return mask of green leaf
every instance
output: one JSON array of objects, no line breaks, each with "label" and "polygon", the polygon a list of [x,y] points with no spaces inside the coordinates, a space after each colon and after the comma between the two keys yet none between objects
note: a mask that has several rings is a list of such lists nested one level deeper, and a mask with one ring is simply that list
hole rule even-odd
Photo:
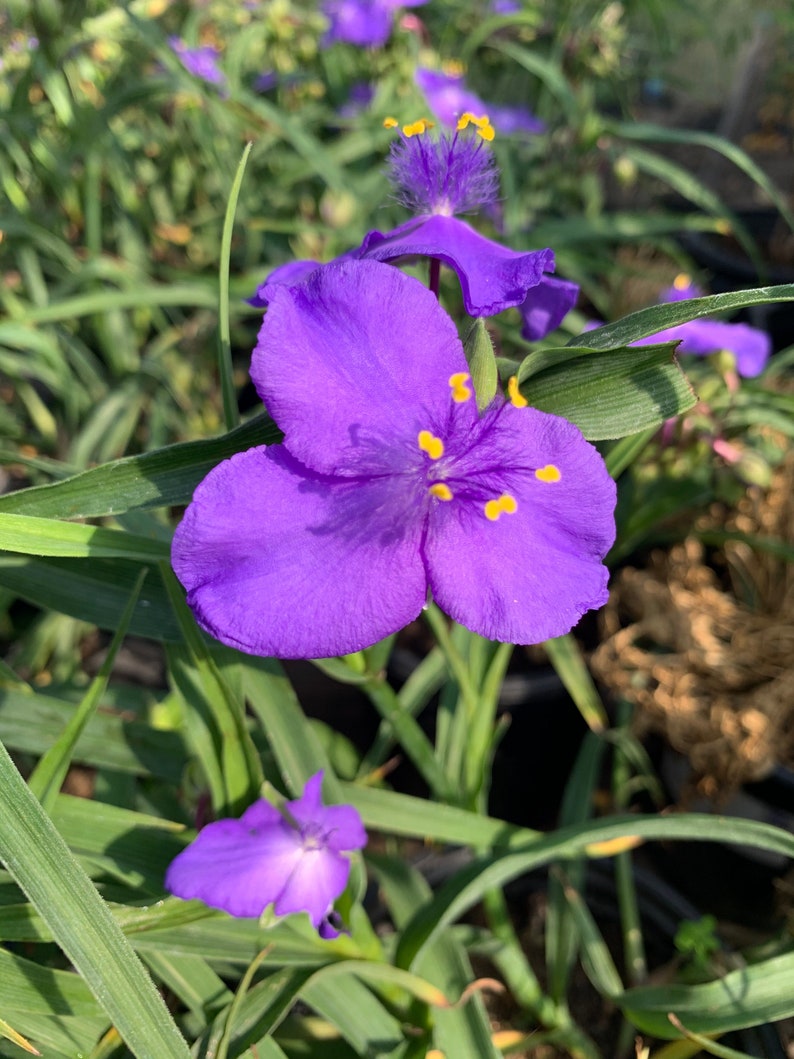
[{"label": "green leaf", "polygon": [[0,513],[0,549],[29,555],[92,558],[123,558],[149,562],[169,558],[169,549],[167,543],[118,530],[26,515]]},{"label": "green leaf", "polygon": [[[608,353],[593,355],[581,345],[584,336],[578,336],[576,347],[557,350],[541,350],[531,354],[520,366],[518,375],[522,393],[533,407],[561,416],[576,424],[588,440],[621,438],[654,427],[694,406],[696,399],[688,380],[674,360],[672,343],[631,348],[610,348]],[[592,331],[586,336],[596,335],[601,331]]]},{"label": "green leaf", "polygon": [[597,733],[605,730],[608,725],[608,719],[600,696],[585,662],[579,645],[573,636],[569,633],[544,642],[543,646],[551,663],[590,729]]},{"label": "green leaf", "polygon": [[[794,858],[794,836],[771,826],[743,820],[702,814],[683,814],[676,817],[629,816],[565,827],[536,841],[526,849],[500,853],[474,862],[443,886],[430,903],[418,911],[412,922],[404,930],[395,958],[396,964],[410,969],[426,944],[442,929],[478,901],[487,889],[503,885],[517,875],[541,866],[561,857],[570,857],[583,852],[596,856],[602,855],[600,845],[616,839],[709,840],[768,849]],[[417,833],[422,834],[423,819],[417,821]]]},{"label": "green leaf", "polygon": [[189,501],[197,485],[220,461],[248,448],[278,442],[282,435],[270,419],[262,414],[229,433],[214,439],[176,444],[144,455],[123,458],[86,471],[60,482],[17,491],[0,497],[0,511],[62,519],[98,517],[119,514],[133,509],[164,507],[184,504]]},{"label": "green leaf", "polygon": [[244,149],[233,182],[226,209],[221,239],[219,273],[219,306],[218,367],[220,376],[224,418],[227,430],[233,430],[239,423],[239,415],[234,384],[229,319],[229,279],[231,247],[235,214],[244,174],[253,144],[249,140]]},{"label": "green leaf", "polygon": [[220,816],[237,816],[257,798],[263,779],[261,763],[245,723],[245,707],[241,697],[236,695],[222,670],[211,653],[208,644],[184,598],[184,591],[169,567],[161,565],[161,574],[184,638],[188,655],[183,672],[189,677],[188,668],[192,669],[192,686],[183,685],[187,690],[186,702],[190,710],[200,712],[210,733],[216,759],[210,762],[210,776],[219,776],[219,782],[213,784],[213,806]]},{"label": "green leaf", "polygon": [[[89,718],[74,748],[73,759],[88,766],[135,775],[152,775],[178,785],[187,760],[183,738],[176,732],[159,730],[141,721],[127,720],[125,714],[104,709]],[[23,691],[16,688],[0,688],[0,740],[11,749],[41,756],[56,740],[75,715],[76,705],[48,694]]]},{"label": "green leaf", "polygon": [[126,634],[141,587],[148,571],[144,568],[141,572],[99,672],[60,737],[40,759],[28,780],[29,788],[39,799],[46,810],[51,810],[69,768],[76,745],[86,725],[94,714],[107,686],[117,653]]},{"label": "green leaf", "polygon": [[590,348],[597,350],[616,349],[638,340],[655,334],[662,330],[696,319],[701,319],[717,313],[727,313],[747,306],[790,301],[794,300],[794,284],[786,284],[708,296],[657,305],[637,311],[612,324],[608,324],[571,339],[569,346],[578,348],[585,344]]},{"label": "green leaf", "polygon": [[57,941],[134,1054],[156,1056],[160,1059],[190,1059],[188,1050],[151,979],[127,943],[104,902],[21,777],[4,748],[0,746],[0,842],[6,867],[47,923]]},{"label": "green leaf", "polygon": [[690,1032],[701,1034],[721,1033],[794,1017],[794,993],[790,987],[794,977],[794,953],[788,953],[726,973],[723,978],[708,983],[690,986],[673,984],[657,987],[652,986],[630,989],[613,999],[641,1031],[663,1039],[672,1039],[679,1035],[669,1021],[668,1012],[674,1013]]},{"label": "green leaf", "polygon": [[[0,553],[0,584],[22,598],[43,608],[66,614],[104,629],[113,630],[117,628],[140,570],[138,563],[123,559],[92,559],[90,563],[81,560],[53,557],[26,557]],[[130,633],[156,640],[181,641],[181,633],[170,606],[158,568],[154,568],[142,589],[130,625]]]}]

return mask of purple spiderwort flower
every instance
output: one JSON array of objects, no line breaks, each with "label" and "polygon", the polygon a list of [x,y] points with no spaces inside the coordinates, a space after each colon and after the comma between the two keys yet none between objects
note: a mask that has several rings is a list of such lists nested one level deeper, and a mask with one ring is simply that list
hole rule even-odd
[{"label": "purple spiderwort flower", "polygon": [[343,854],[363,847],[368,840],[358,811],[349,805],[324,806],[321,799],[322,771],[309,779],[300,798],[286,803],[285,816],[263,799],[252,804],[239,819],[223,819],[205,826],[194,841],[170,863],[164,883],[170,892],[184,899],[197,899],[237,917],[259,917],[271,903],[277,916],[305,911],[324,939],[337,936],[332,906],[347,884],[351,861]]},{"label": "purple spiderwort flower", "polygon": [[[695,319],[663,330],[631,344],[640,345],[679,340],[678,353],[703,356],[722,351],[730,352],[735,359],[736,370],[741,377],[755,377],[763,371],[772,352],[771,339],[766,332],[744,323],[734,323],[718,320]],[[700,297],[704,292],[684,274],[679,274],[672,286],[661,293],[659,301],[664,303]]]},{"label": "purple spiderwort flower", "polygon": [[194,76],[208,83],[220,86],[225,85],[226,77],[217,64],[221,53],[214,46],[189,47],[180,37],[172,36],[167,39],[169,45],[187,71]]},{"label": "purple spiderwort flower", "polygon": [[450,617],[487,638],[526,645],[567,632],[585,612],[606,602],[608,573],[601,561],[614,539],[615,487],[597,450],[567,420],[530,408],[512,383],[509,401],[499,396],[479,414],[456,326],[420,281],[374,261],[347,261],[318,268],[298,286],[276,286],[253,354],[251,376],[266,407],[285,435],[284,443],[245,451],[218,465],[200,484],[174,536],[171,560],[200,626],[220,641],[252,654],[293,658],[325,657],[358,651],[401,629],[420,614],[429,592]]},{"label": "purple spiderwort flower", "polygon": [[457,71],[445,72],[420,67],[415,70],[414,78],[435,117],[444,125],[454,127],[461,116],[468,111],[478,117],[487,116],[495,127],[507,134],[522,132],[533,134],[546,132],[546,124],[533,115],[527,108],[489,103],[484,101],[467,87],[462,73]]},{"label": "purple spiderwort flower", "polygon": [[322,42],[324,47],[336,42],[344,42],[363,47],[382,47],[386,42],[391,32],[396,9],[423,5],[428,0],[324,0],[322,11],[330,21],[330,26]]},{"label": "purple spiderwort flower", "polygon": [[[454,214],[492,205],[498,193],[498,171],[488,144],[495,134],[489,120],[466,113],[459,120],[454,133],[443,132],[436,139],[428,136],[431,123],[421,120],[400,127],[393,118],[386,123],[399,131],[399,138],[392,146],[389,161],[389,177],[399,200],[418,215],[388,232],[369,231],[359,247],[342,256],[394,263],[413,256],[435,258],[454,270],[460,282],[466,312],[472,316],[489,316],[517,306],[523,319],[522,336],[535,341],[555,329],[577,300],[578,285],[549,275],[555,267],[553,250],[515,251],[485,237]],[[276,285],[310,274],[318,262],[292,262],[272,271],[250,300],[251,305],[265,307]]]}]

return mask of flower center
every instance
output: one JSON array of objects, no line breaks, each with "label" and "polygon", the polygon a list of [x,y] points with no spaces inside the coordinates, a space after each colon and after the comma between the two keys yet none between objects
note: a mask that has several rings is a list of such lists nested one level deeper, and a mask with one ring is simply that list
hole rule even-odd
[{"label": "flower center", "polygon": [[488,145],[494,137],[494,129],[487,116],[476,116],[468,112],[462,115],[453,133],[443,132],[435,138],[428,135],[434,124],[423,118],[400,126],[395,118],[387,118],[383,125],[398,130],[399,140],[392,144],[387,173],[401,203],[418,215],[453,215],[472,211],[493,204],[498,194],[498,172],[493,155]]},{"label": "flower center", "polygon": [[[425,458],[422,473],[427,494],[438,501],[449,502],[454,499],[474,504],[490,522],[496,522],[504,515],[512,515],[517,512],[519,504],[512,492],[497,487],[505,484],[505,465],[492,454],[486,457],[482,445],[475,440],[478,432],[467,429],[465,446],[461,446],[453,427],[444,440],[428,429],[419,430],[417,437],[417,447]],[[519,391],[516,377],[511,377],[507,387],[508,402],[491,406],[480,419],[479,427],[487,434],[490,428],[486,425],[490,418],[511,413],[510,408],[523,409],[528,407],[528,402]],[[449,377],[450,396],[453,406],[463,404],[473,399],[474,393],[470,375],[466,372],[458,372]],[[562,473],[556,464],[548,463],[536,468],[522,468],[523,474],[529,469],[539,483],[552,484],[561,481]],[[484,457],[485,466],[479,466],[478,456]]]}]

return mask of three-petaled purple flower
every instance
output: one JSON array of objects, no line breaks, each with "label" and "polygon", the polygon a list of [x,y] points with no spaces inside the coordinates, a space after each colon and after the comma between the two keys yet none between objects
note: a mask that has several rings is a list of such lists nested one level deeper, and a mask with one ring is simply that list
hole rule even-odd
[{"label": "three-petaled purple flower", "polygon": [[325,939],[339,935],[333,923],[333,903],[346,886],[351,864],[345,853],[362,848],[368,840],[360,816],[351,805],[323,806],[321,797],[322,771],[308,780],[300,798],[286,803],[285,816],[263,799],[252,804],[239,819],[223,819],[205,826],[194,841],[173,860],[164,878],[167,890],[184,899],[197,899],[237,917],[259,917],[271,903],[277,915],[306,912],[314,926]]},{"label": "three-petaled purple flower", "polygon": [[323,46],[339,41],[363,47],[379,47],[385,44],[391,32],[395,12],[398,8],[421,6],[428,0],[324,0],[322,11],[330,21],[330,26],[323,40]]},{"label": "three-petaled purple flower", "polygon": [[250,449],[218,465],[199,486],[173,539],[172,562],[200,626],[222,642],[253,654],[286,657],[325,657],[358,651],[401,629],[420,614],[429,593],[452,618],[489,639],[527,644],[566,633],[587,610],[605,603],[608,573],[601,561],[613,541],[615,488],[600,456],[571,422],[530,408],[513,383],[509,401],[498,396],[480,415],[457,330],[432,293],[418,281],[375,261],[348,261],[318,268],[297,287],[276,287],[253,354],[251,377],[285,439],[282,444]]},{"label": "three-petaled purple flower", "polygon": [[[730,352],[735,359],[737,373],[744,377],[755,377],[762,372],[771,354],[771,339],[766,332],[747,324],[716,320],[696,319],[666,329],[632,343],[638,345],[651,344],[678,340],[678,353],[704,356],[722,351]],[[700,297],[704,292],[693,283],[687,275],[681,274],[676,279],[673,286],[662,292],[658,301],[664,303]]]},{"label": "three-petaled purple flower", "polygon": [[[454,214],[492,205],[498,194],[498,172],[488,143],[493,137],[493,127],[488,119],[465,113],[453,133],[430,136],[430,123],[420,120],[400,127],[392,118],[388,123],[400,133],[389,155],[389,177],[398,198],[417,215],[388,232],[369,231],[360,246],[342,257],[392,262],[414,257],[435,258],[454,270],[460,280],[465,309],[470,316],[490,316],[516,306],[523,318],[522,335],[529,340],[538,340],[556,328],[578,299],[578,285],[549,275],[555,267],[553,250],[517,251],[486,238]],[[277,285],[295,282],[311,273],[318,263],[314,261],[291,262],[273,271],[250,300],[252,305],[265,307]]]},{"label": "three-petaled purple flower", "polygon": [[225,85],[226,79],[224,74],[218,65],[220,51],[211,45],[190,48],[181,38],[172,35],[168,40],[169,45],[174,53],[180,60],[185,69],[194,76],[208,83],[220,86]]}]

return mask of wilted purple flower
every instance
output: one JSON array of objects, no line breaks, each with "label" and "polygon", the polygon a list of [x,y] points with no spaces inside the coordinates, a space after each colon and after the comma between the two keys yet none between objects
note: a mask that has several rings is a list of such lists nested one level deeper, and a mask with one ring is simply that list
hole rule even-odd
[{"label": "wilted purple flower", "polygon": [[379,47],[385,44],[391,32],[395,11],[402,7],[422,6],[428,0],[324,0],[322,7],[323,12],[330,21],[330,26],[323,40],[324,47],[335,42],[344,42],[363,47]]},{"label": "wilted purple flower", "polygon": [[[343,256],[390,262],[412,257],[433,257],[454,270],[460,281],[465,309],[471,316],[489,316],[517,306],[523,318],[522,334],[529,340],[537,340],[556,328],[578,299],[578,285],[549,275],[555,267],[552,250],[515,251],[485,237],[453,214],[491,205],[498,192],[498,172],[488,144],[494,133],[489,121],[466,114],[458,122],[454,133],[443,133],[437,139],[429,135],[430,123],[422,120],[400,127],[391,118],[388,124],[398,128],[400,138],[393,144],[389,160],[389,175],[398,199],[419,215],[387,232],[369,231],[359,247]],[[309,273],[317,262],[292,262],[271,273],[249,301],[256,306],[267,306],[273,287]]]},{"label": "wilted purple flower", "polygon": [[[771,339],[766,332],[746,324],[714,320],[695,319],[663,330],[653,335],[639,340],[631,345],[648,344],[679,340],[678,353],[704,356],[724,350],[734,355],[737,373],[744,377],[755,377],[763,371],[772,351]],[[675,279],[673,286],[662,292],[660,302],[664,303],[700,297],[703,293],[684,273]]]},{"label": "wilted purple flower", "polygon": [[172,563],[200,626],[220,641],[252,654],[285,657],[325,657],[358,651],[401,629],[420,614],[429,593],[452,618],[489,639],[531,644],[567,632],[587,610],[605,603],[608,573],[601,560],[613,541],[615,488],[597,451],[567,420],[532,409],[512,383],[509,401],[499,396],[479,414],[457,328],[430,291],[415,279],[374,261],[348,261],[318,268],[297,287],[276,286],[253,354],[251,379],[285,437],[283,444],[249,449],[216,466],[198,487],[173,540]]},{"label": "wilted purple flower", "polygon": [[219,50],[210,45],[191,48],[180,38],[176,36],[170,36],[168,42],[170,47],[180,60],[185,69],[191,74],[210,84],[224,85],[226,81],[225,75],[218,66]]},{"label": "wilted purple flower", "polygon": [[424,95],[433,114],[443,125],[454,126],[465,111],[480,117],[487,116],[498,130],[505,133],[524,132],[535,134],[544,132],[547,126],[526,108],[489,103],[484,101],[467,87],[463,75],[456,72],[448,73],[419,67],[415,73],[415,82]]},{"label": "wilted purple flower", "polygon": [[237,917],[259,917],[271,903],[277,915],[305,912],[324,938],[336,937],[339,931],[331,924],[332,906],[347,884],[351,862],[343,853],[362,848],[368,840],[360,816],[352,806],[323,806],[321,797],[322,771],[308,780],[300,798],[286,803],[286,817],[263,799],[252,804],[239,819],[223,819],[205,826],[194,841],[173,860],[166,873],[165,885],[170,892],[184,899],[197,899]]}]

